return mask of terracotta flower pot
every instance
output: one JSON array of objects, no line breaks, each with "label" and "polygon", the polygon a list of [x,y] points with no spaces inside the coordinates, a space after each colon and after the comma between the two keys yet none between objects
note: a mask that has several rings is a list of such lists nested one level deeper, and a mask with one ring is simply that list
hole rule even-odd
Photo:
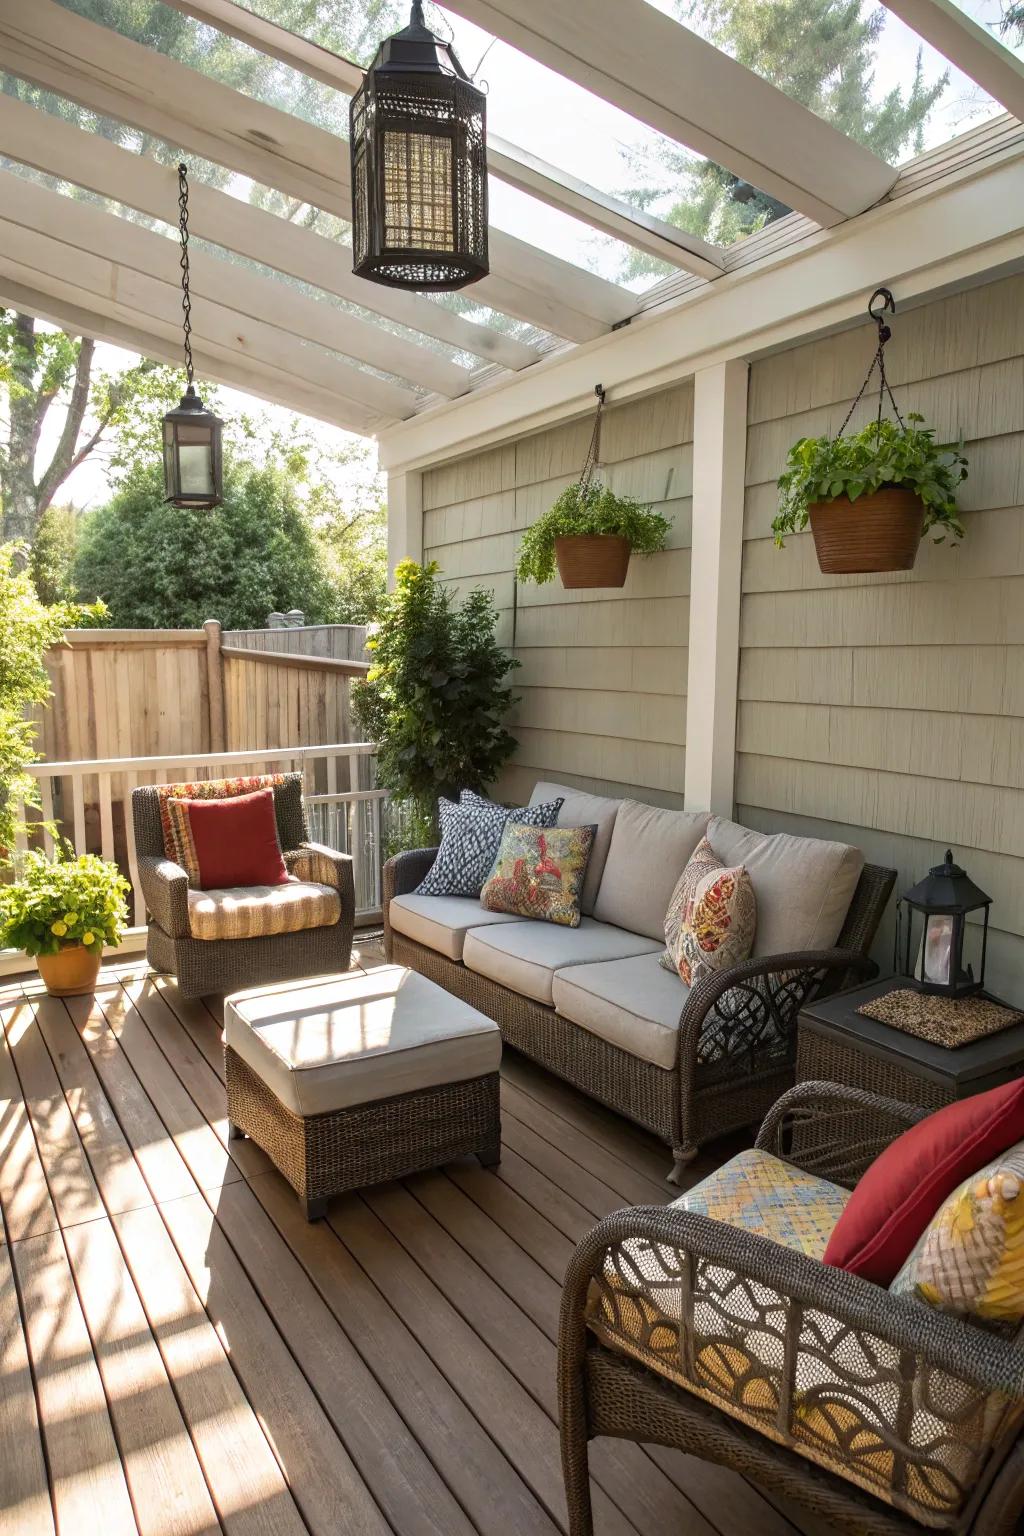
[{"label": "terracotta flower pot", "polygon": [[41,954],[36,957],[38,970],[49,994],[53,996],[72,996],[92,994],[95,990],[101,963],[101,955],[93,953],[80,944],[65,946],[53,954]]},{"label": "terracotta flower pot", "polygon": [[556,559],[562,584],[565,589],[622,587],[626,579],[630,555],[630,545],[625,537],[607,534],[603,535],[580,535],[560,537],[555,540]]},{"label": "terracotta flower pot", "polygon": [[851,502],[845,495],[832,501],[812,504],[809,508],[810,521],[820,570],[828,574],[848,574],[908,570],[914,566],[923,531],[924,506],[915,492],[898,488],[884,488]]}]

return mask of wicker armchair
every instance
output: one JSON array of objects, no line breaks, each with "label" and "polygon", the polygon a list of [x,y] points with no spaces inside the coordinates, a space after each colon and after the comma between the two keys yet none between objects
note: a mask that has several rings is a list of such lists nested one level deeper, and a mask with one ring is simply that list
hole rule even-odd
[{"label": "wicker armchair", "polygon": [[676,1065],[668,1071],[591,1034],[580,1049],[582,1030],[547,1006],[515,992],[391,928],[388,909],[393,896],[414,892],[431,866],[438,850],[424,849],[400,854],[385,864],[383,882],[385,949],[388,959],[415,969],[497,1021],[505,1041],[590,1095],[655,1133],[674,1151],[673,1182],[702,1144],[735,1129],[756,1124],[794,1080],[796,1017],[807,999],[875,976],[878,967],[866,956],[896,879],[894,870],[865,865],[836,945],[832,950],[791,953],[749,960],[711,977],[691,989],[681,1014]]},{"label": "wicker armchair", "polygon": [[354,888],[351,856],[308,841],[301,775],[292,772],[273,785],[278,834],[286,866],[297,878],[335,886],[341,902],[337,922],[259,937],[196,939],[190,927],[187,871],[165,856],[159,789],[147,785],[132,791],[132,809],[138,870],[148,914],[147,957],[154,969],[175,975],[182,995],[190,998],[312,975],[346,970],[350,967],[354,919]]},{"label": "wicker armchair", "polygon": [[[570,1263],[563,1294],[559,1354],[562,1453],[572,1536],[592,1536],[587,1442],[600,1434],[665,1445],[733,1468],[854,1536],[893,1536],[926,1528],[982,1536],[1011,1536],[1024,1504],[1024,1349],[1021,1342],[921,1305],[736,1226],[676,1208],[641,1207],[612,1214],[583,1239]],[[807,1172],[850,1188],[878,1152],[925,1112],[835,1084],[804,1083],[784,1095],[761,1127],[756,1146]]]}]

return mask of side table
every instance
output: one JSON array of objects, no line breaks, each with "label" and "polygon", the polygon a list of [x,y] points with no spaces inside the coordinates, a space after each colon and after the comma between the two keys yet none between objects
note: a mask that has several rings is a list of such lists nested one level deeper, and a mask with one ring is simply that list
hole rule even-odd
[{"label": "side table", "polygon": [[861,1004],[908,985],[905,977],[889,977],[811,1002],[801,1012],[798,1019],[796,1081],[827,1080],[865,1089],[931,1110],[1013,1079],[1024,1073],[1024,1022],[951,1050],[856,1012]]}]

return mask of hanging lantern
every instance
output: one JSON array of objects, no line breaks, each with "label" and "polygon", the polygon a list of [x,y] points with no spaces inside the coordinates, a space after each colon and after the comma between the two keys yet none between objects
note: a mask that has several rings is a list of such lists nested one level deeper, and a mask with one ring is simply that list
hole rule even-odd
[{"label": "hanging lantern", "polygon": [[488,206],[484,95],[466,75],[451,46],[425,27],[421,0],[413,0],[410,26],[384,41],[351,103],[350,126],[354,274],[388,286],[424,291],[457,290],[488,273]]},{"label": "hanging lantern", "polygon": [[166,501],[180,508],[213,508],[222,502],[222,421],[205,407],[194,386],[191,340],[188,238],[188,196],[187,165],[178,166],[179,182],[179,223],[181,250],[183,324],[187,387],[178,407],[166,413],[163,419],[163,446]]},{"label": "hanging lantern", "polygon": [[[952,850],[947,850],[944,863],[933,867],[927,876],[903,896],[901,905],[907,907],[905,952],[902,957],[904,972],[920,991],[954,998],[982,991],[984,983],[990,899],[953,860]],[[982,912],[982,921],[968,926],[967,917],[970,912]],[[974,946],[978,969],[966,953],[970,943]],[[914,920],[919,915],[922,921],[920,925]],[[914,959],[915,940],[918,950]]]}]

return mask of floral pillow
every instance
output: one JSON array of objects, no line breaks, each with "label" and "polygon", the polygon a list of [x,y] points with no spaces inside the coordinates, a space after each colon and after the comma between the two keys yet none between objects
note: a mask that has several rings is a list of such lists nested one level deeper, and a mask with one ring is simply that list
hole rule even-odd
[{"label": "floral pillow", "polygon": [[989,1321],[1019,1324],[1024,1318],[1024,1142],[1016,1144],[958,1186],[934,1215],[889,1288],[894,1294],[913,1297],[937,1309]]},{"label": "floral pillow", "polygon": [[420,895],[478,897],[495,861],[506,825],[512,820],[541,827],[553,826],[563,802],[561,798],[527,808],[507,808],[474,796],[460,804],[442,798],[438,801],[441,842],[434,863],[414,894]]},{"label": "floral pillow", "polygon": [[749,875],[743,866],[727,867],[718,859],[705,835],[688,862],[672,894],[665,920],[667,949],[659,962],[667,969],[676,971],[686,986],[694,986],[704,975],[729,968],[747,958],[752,950],[756,925],[756,901]]},{"label": "floral pillow", "polygon": [[488,910],[518,915],[565,926],[578,927],[581,919],[580,899],[587,868],[597,830],[596,826],[540,828],[511,821],[505,828],[494,867],[481,893],[481,905]]}]

